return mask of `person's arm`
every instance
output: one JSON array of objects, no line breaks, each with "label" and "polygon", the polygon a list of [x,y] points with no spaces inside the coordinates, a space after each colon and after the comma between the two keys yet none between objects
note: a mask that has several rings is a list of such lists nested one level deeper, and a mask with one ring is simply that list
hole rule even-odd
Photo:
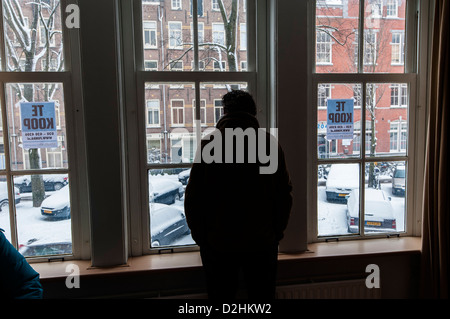
[{"label": "person's arm", "polygon": [[4,235],[2,231],[0,231],[0,295],[10,298],[23,299],[41,299],[43,296],[43,289],[39,279],[39,274],[30,266],[26,260],[11,244]]}]

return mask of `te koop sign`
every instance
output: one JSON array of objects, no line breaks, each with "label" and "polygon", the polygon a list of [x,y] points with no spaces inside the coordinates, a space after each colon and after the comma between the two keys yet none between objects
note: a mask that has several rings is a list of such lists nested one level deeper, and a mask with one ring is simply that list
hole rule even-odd
[{"label": "te koop sign", "polygon": [[26,149],[51,148],[58,148],[57,133],[55,111],[55,102],[24,102],[20,104],[23,148]]},{"label": "te koop sign", "polygon": [[354,123],[354,99],[327,99],[327,140],[340,139],[353,139]]}]

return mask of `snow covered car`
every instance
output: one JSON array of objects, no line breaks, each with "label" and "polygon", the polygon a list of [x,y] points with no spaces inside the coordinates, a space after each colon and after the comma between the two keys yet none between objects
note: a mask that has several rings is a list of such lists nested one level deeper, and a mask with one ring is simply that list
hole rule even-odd
[{"label": "snow covered car", "polygon": [[189,180],[191,169],[187,169],[178,174],[178,179],[183,185],[187,185],[187,184]]},{"label": "snow covered car", "polygon": [[[392,232],[396,231],[396,220],[394,216],[392,204],[389,197],[387,197],[384,191],[378,189],[366,188],[365,191],[365,200],[364,231],[369,232]],[[348,197],[347,206],[347,220],[349,233],[357,233],[359,228],[359,213],[360,209],[359,200],[359,189],[354,189]]]},{"label": "snow covered car", "polygon": [[28,241],[26,245],[19,245],[19,251],[23,256],[27,257],[46,256],[68,254],[72,254],[72,242],[68,241],[56,242],[45,242],[34,239],[29,241]]},{"label": "snow covered car", "polygon": [[175,199],[180,199],[184,193],[184,189],[181,183],[177,181],[170,179],[162,177],[158,177],[154,178],[149,178],[149,197],[151,203],[158,203],[165,204],[169,205],[175,203]]},{"label": "snow covered car", "polygon": [[178,207],[155,203],[150,205],[150,218],[151,240],[151,247],[167,246],[174,242],[174,240],[184,235],[190,234],[190,230],[187,224],[184,212]]},{"label": "snow covered car", "polygon": [[66,186],[61,189],[48,197],[42,202],[41,207],[41,215],[49,217],[67,218],[68,220],[70,217],[70,199],[69,188],[70,187]]},{"label": "snow covered car", "polygon": [[326,183],[326,193],[327,201],[332,202],[338,202],[347,203],[347,197],[352,190],[359,188],[360,181],[359,180],[359,164],[333,164],[330,168],[327,178]]},{"label": "snow covered car", "polygon": [[[0,212],[9,206],[8,193],[7,187],[7,183],[5,182],[0,182]],[[15,203],[18,204],[21,200],[19,189],[16,187],[14,188],[15,198]]]},{"label": "snow covered car", "polygon": [[[44,184],[45,191],[55,191],[59,190],[68,184],[68,179],[67,174],[56,174],[52,175],[46,174],[47,175],[42,175]],[[14,185],[20,189],[18,190],[22,193],[32,192],[32,184],[30,175],[23,175],[25,176],[14,177]]]},{"label": "snow covered car", "polygon": [[400,195],[404,196],[405,194],[405,187],[406,173],[406,169],[404,165],[400,165],[402,166],[397,166],[393,174],[392,179],[392,194],[395,195]]}]

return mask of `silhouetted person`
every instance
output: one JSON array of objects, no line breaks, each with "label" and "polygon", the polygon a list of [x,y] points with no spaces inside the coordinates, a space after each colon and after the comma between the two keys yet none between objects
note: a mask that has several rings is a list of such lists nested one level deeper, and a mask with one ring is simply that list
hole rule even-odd
[{"label": "silhouetted person", "polygon": [[6,238],[3,233],[3,230],[0,229],[0,299],[41,299],[43,295],[43,290],[39,278],[39,274],[30,266],[26,260],[11,244]]},{"label": "silhouetted person", "polygon": [[[238,290],[238,278],[241,271],[246,284],[248,298],[269,299],[275,298],[275,288],[277,264],[278,246],[288,222],[292,204],[292,188],[282,149],[272,135],[259,130],[262,134],[256,133],[257,139],[256,143],[249,138],[245,139],[245,149],[236,146],[232,148],[234,162],[226,161],[227,146],[231,140],[226,140],[226,130],[239,128],[246,132],[258,131],[259,125],[256,115],[256,106],[251,94],[238,90],[233,90],[222,97],[224,116],[217,122],[216,131],[222,134],[212,134],[203,139],[191,172],[185,195],[185,211],[188,224],[193,238],[199,246],[207,283],[208,296],[212,299],[234,299]],[[269,151],[272,145],[276,151],[269,160],[277,164],[273,173],[262,173],[261,169],[271,165],[257,157],[256,162],[246,152],[256,146],[257,153],[260,148]],[[212,162],[210,158],[205,161],[205,157],[212,148],[210,143],[222,146],[222,154],[216,153],[221,148],[216,148],[211,153],[216,160]],[[237,160],[243,149],[246,153],[243,163]],[[222,143],[214,143],[216,138]]]}]

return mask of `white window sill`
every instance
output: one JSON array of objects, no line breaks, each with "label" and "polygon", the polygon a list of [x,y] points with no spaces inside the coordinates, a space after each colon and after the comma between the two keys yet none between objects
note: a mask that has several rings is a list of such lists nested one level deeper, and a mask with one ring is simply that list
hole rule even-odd
[{"label": "white window sill", "polygon": [[[126,265],[106,268],[91,267],[91,260],[76,260],[39,263],[30,264],[40,275],[41,281],[58,280],[64,280],[72,271],[66,272],[66,267],[72,264],[76,264],[80,270],[80,276],[129,275],[140,273],[144,274],[150,272],[172,271],[201,268],[202,264],[199,252],[185,252],[166,254],[147,255],[138,257],[130,257]],[[339,259],[351,257],[363,257],[369,255],[395,255],[421,253],[421,237],[395,237],[391,238],[330,242],[313,243],[308,245],[308,251],[301,253],[290,254],[280,253],[278,258],[279,262],[285,262],[303,260],[307,261],[318,258],[331,259]]]}]

